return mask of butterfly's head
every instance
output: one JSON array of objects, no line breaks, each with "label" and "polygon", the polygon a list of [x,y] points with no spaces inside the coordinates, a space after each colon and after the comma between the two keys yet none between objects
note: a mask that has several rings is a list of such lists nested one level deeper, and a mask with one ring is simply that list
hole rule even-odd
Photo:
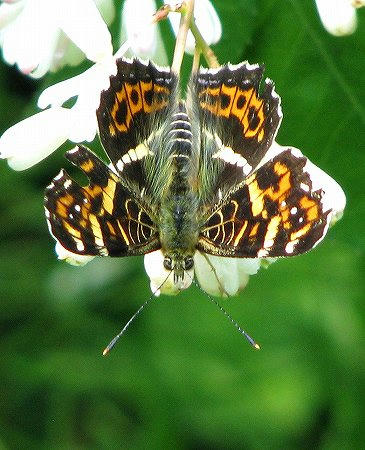
[{"label": "butterfly's head", "polygon": [[163,265],[166,270],[173,271],[174,281],[175,284],[178,285],[184,282],[185,273],[191,271],[194,266],[194,262],[193,255],[186,255],[177,254],[173,255],[165,255],[164,258]]},{"label": "butterfly's head", "polygon": [[157,251],[146,254],[144,260],[145,269],[150,279],[152,292],[156,295],[163,293],[169,295],[176,295],[183,290],[187,289],[192,283],[194,276],[194,267],[193,252],[185,252],[178,255],[172,251],[157,250]]}]

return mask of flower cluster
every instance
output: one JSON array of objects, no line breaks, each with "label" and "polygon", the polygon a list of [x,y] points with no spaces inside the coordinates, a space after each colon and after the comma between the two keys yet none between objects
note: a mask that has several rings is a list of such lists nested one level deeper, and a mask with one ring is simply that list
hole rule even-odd
[{"label": "flower cluster", "polygon": [[[0,42],[4,60],[11,65],[16,64],[22,72],[36,78],[42,77],[50,70],[54,71],[67,64],[78,65],[85,56],[93,62],[101,61],[108,54],[112,51],[111,37],[102,15],[107,23],[111,22],[114,16],[113,0],[64,0],[60,2],[56,0],[5,0],[0,7]],[[81,26],[79,20],[83,18]]]}]

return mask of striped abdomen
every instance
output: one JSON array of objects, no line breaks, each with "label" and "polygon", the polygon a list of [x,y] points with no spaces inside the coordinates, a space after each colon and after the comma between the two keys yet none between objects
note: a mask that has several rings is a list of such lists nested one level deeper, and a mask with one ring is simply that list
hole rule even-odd
[{"label": "striped abdomen", "polygon": [[184,185],[188,182],[187,178],[191,173],[191,160],[193,137],[191,124],[185,108],[184,104],[180,104],[177,112],[172,115],[171,126],[168,135],[168,143],[167,150],[172,160],[174,176],[174,180],[173,185],[176,189],[179,185],[183,192],[189,187]]}]

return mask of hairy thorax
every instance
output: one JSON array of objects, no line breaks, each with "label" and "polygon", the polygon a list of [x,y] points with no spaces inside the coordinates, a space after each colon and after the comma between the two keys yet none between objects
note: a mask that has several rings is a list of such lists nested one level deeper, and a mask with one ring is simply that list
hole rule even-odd
[{"label": "hairy thorax", "polygon": [[188,255],[193,257],[198,238],[199,226],[198,221],[197,200],[193,193],[183,194],[171,194],[164,198],[161,205],[160,216],[160,239],[162,250],[165,255],[169,255],[175,258],[179,256],[183,257]]}]

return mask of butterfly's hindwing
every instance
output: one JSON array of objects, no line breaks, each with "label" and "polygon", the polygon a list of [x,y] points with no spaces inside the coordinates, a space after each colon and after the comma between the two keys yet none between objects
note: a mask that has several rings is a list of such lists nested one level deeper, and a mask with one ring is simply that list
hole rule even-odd
[{"label": "butterfly's hindwing", "polygon": [[305,168],[307,159],[301,155],[299,151],[287,149],[262,166],[245,180],[243,184],[229,196],[228,201],[216,208],[208,219],[203,229],[197,248],[210,254],[235,257],[267,257],[290,256],[306,252],[316,245],[324,236],[327,230],[330,210],[324,211],[322,201],[323,191],[313,191],[310,175]]},{"label": "butterfly's hindwing", "polygon": [[147,211],[121,183],[117,175],[113,172],[87,148],[80,146],[66,153],[66,157],[75,165],[82,169],[91,181],[88,186],[82,187],[68,176],[63,169],[46,190],[45,195],[45,204],[46,214],[51,233],[62,246],[71,252],[82,255],[121,256],[143,254],[160,248],[156,227]]}]

